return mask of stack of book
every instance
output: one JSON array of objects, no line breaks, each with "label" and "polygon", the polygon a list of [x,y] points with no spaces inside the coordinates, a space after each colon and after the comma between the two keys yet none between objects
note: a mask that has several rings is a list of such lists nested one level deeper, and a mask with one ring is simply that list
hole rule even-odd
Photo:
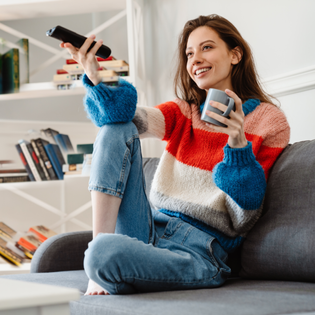
[{"label": "stack of book", "polygon": [[[108,57],[110,58],[105,59],[97,57],[100,67],[99,68],[99,74],[102,79],[104,83],[110,86],[117,86],[119,77],[129,76],[129,65],[123,60],[117,60],[112,56]],[[65,64],[62,69],[58,69],[55,74],[53,78],[54,83],[59,90],[65,90],[70,89],[74,87],[76,81],[81,79],[84,72],[84,68],[73,59],[67,59]]]},{"label": "stack of book", "polygon": [[[30,141],[22,139],[15,145],[17,151],[25,169],[10,169],[1,166],[5,162],[11,162],[9,161],[0,161],[0,183],[35,181],[58,180],[62,180],[65,175],[83,174],[82,171],[86,163],[88,170],[90,166],[93,149],[93,144],[78,144],[76,152],[68,135],[62,134],[55,130],[47,127],[47,129],[40,130],[45,137],[45,139],[41,138],[31,139]],[[84,173],[86,176],[88,173]]]},{"label": "stack of book", "polygon": [[2,54],[0,52],[0,94],[13,93],[19,92],[20,84],[29,83],[29,44],[28,39],[24,38],[15,43],[11,43],[7,41],[3,41],[4,46],[12,48]]},{"label": "stack of book", "polygon": [[[28,175],[30,181],[39,181],[63,179],[62,165],[66,163],[62,151],[69,146],[73,150],[71,142],[68,135],[61,134],[57,131],[49,128],[42,131],[48,139],[52,139],[52,143],[42,138],[32,139],[29,141],[23,139],[19,140],[15,146]],[[15,181],[13,177],[11,182]]]},{"label": "stack of book", "polygon": [[32,258],[35,252],[42,243],[50,237],[58,234],[53,231],[42,225],[34,226],[29,229],[26,233],[17,232],[3,222],[0,222],[0,254],[4,261],[11,263],[15,265],[20,266],[26,261]]},{"label": "stack of book", "polygon": [[67,155],[67,164],[63,165],[63,169],[64,175],[89,175],[90,173],[90,169],[91,165],[93,148],[93,144],[78,144],[77,147],[77,153]]},{"label": "stack of book", "polygon": [[26,171],[26,169],[15,169],[11,168],[11,164],[13,164],[13,161],[9,160],[0,160],[0,183],[5,183],[14,181],[17,182],[24,181],[28,181],[29,177]]}]

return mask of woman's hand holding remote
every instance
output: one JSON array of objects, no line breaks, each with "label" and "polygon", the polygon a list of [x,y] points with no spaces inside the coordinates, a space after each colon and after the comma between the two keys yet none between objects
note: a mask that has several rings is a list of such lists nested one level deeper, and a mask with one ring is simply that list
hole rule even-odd
[{"label": "woman's hand holding remote", "polygon": [[83,67],[86,74],[91,81],[95,86],[99,84],[102,80],[98,73],[98,68],[100,67],[95,55],[96,53],[103,43],[103,40],[99,40],[89,52],[87,52],[92,43],[95,39],[96,35],[91,35],[83,44],[80,49],[76,48],[71,44],[62,42],[60,45],[61,48],[66,48],[71,55],[71,57]]}]

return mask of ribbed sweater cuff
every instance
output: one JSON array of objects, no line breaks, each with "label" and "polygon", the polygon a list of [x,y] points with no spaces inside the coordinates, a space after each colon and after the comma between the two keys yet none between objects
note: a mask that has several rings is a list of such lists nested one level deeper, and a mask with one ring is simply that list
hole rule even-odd
[{"label": "ribbed sweater cuff", "polygon": [[100,101],[102,100],[100,99],[107,99],[111,97],[112,93],[111,89],[102,82],[95,86],[85,73],[82,78],[83,86],[87,89],[89,96],[95,100]]},{"label": "ribbed sweater cuff", "polygon": [[224,148],[224,156],[223,163],[224,163],[230,166],[244,166],[248,165],[252,163],[256,160],[256,158],[252,150],[252,146],[251,142],[248,141],[248,145],[246,147],[242,148],[232,148],[227,144]]}]

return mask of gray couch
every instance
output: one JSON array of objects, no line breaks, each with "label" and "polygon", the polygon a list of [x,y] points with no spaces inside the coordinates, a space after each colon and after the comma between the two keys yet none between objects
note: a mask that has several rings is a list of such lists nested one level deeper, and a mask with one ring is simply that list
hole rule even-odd
[{"label": "gray couch", "polygon": [[[30,274],[4,276],[14,279],[77,288],[82,294],[81,300],[71,302],[71,314],[81,314],[98,315],[103,314],[172,315],[177,314],[254,315],[288,314],[295,315],[315,315],[315,141],[303,141],[288,146],[280,156],[273,167],[270,174],[264,206],[264,214],[249,234],[241,249],[229,257],[229,263],[234,273],[224,286],[214,289],[209,289],[139,294],[123,296],[82,296],[87,287],[88,279],[85,274],[82,263],[85,249],[92,238],[92,232],[78,232],[61,234],[47,240],[37,251],[33,259]],[[150,190],[151,181],[159,159],[144,159],[143,164],[148,190]]]}]

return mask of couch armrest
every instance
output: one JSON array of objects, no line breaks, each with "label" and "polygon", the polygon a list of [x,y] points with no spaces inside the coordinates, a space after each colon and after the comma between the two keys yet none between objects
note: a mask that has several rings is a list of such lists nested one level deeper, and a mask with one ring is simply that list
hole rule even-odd
[{"label": "couch armrest", "polygon": [[84,253],[88,246],[88,244],[92,239],[92,231],[83,231],[81,232],[74,232],[59,234],[48,239],[42,244],[38,248],[35,253],[31,263],[31,273],[54,272],[58,271],[81,270],[83,269],[83,263]]}]

